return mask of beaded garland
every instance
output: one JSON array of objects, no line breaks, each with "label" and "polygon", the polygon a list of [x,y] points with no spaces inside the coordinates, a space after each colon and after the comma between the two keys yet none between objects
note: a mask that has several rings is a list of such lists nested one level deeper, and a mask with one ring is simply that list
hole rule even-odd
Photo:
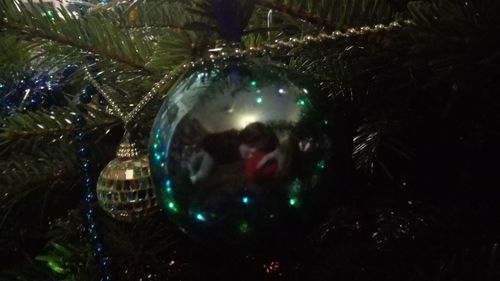
[{"label": "beaded garland", "polygon": [[74,122],[76,129],[76,139],[79,146],[77,150],[78,157],[80,161],[80,168],[83,174],[82,184],[85,189],[83,210],[84,214],[84,219],[89,238],[93,247],[95,257],[99,264],[101,276],[99,281],[108,281],[113,280],[110,271],[109,257],[106,252],[102,238],[97,225],[95,208],[96,196],[93,190],[94,182],[91,173],[90,152],[88,146],[85,145],[86,137],[85,133],[83,129],[85,125],[85,120],[82,115],[77,115],[74,120]]}]

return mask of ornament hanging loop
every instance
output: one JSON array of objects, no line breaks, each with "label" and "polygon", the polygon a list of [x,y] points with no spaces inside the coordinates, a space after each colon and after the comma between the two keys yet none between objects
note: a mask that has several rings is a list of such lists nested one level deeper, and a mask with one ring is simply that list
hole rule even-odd
[{"label": "ornament hanging loop", "polygon": [[271,41],[271,33],[270,29],[273,23],[273,11],[271,8],[268,12],[267,17],[267,25],[268,31],[267,33],[268,37],[268,41]]}]

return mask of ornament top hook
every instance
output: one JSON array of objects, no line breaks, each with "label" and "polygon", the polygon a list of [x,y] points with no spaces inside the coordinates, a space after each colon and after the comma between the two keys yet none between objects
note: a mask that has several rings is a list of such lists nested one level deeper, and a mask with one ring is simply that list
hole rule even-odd
[{"label": "ornament top hook", "polygon": [[134,158],[138,156],[139,156],[139,152],[135,143],[130,141],[130,133],[127,131],[125,131],[123,138],[121,142],[117,151],[116,156],[120,159],[125,160]]}]

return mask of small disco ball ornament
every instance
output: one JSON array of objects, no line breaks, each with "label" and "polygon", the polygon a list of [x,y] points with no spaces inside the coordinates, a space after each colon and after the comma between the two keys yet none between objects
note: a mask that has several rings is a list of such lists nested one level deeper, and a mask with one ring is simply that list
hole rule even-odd
[{"label": "small disco ball ornament", "polygon": [[96,191],[99,205],[112,217],[116,219],[129,222],[135,219],[147,216],[159,210],[154,191],[153,183],[150,174],[150,170],[148,160],[146,155],[140,155],[135,145],[126,140],[121,143],[117,153],[117,157],[108,164],[101,173],[97,182]]},{"label": "small disco ball ornament", "polygon": [[160,204],[169,218],[183,231],[195,239],[212,248],[238,250],[247,253],[267,252],[290,247],[290,242],[302,240],[320,221],[329,206],[325,203],[328,193],[335,188],[334,179],[340,170],[334,167],[345,165],[336,152],[346,149],[331,137],[337,135],[333,122],[334,114],[325,109],[324,97],[301,74],[263,59],[249,58],[234,58],[194,71],[178,84],[157,114],[151,133],[149,147],[150,166]]}]

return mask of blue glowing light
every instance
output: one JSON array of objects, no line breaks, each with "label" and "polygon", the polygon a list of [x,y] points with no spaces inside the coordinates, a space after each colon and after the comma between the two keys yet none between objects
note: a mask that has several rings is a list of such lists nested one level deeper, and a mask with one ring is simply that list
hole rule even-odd
[{"label": "blue glowing light", "polygon": [[242,198],[242,202],[245,204],[248,204],[250,200],[249,199],[247,196],[245,196]]},{"label": "blue glowing light", "polygon": [[169,193],[172,191],[171,187],[171,183],[170,179],[167,179],[165,182],[166,191]]},{"label": "blue glowing light", "polygon": [[202,213],[197,213],[196,215],[196,219],[200,221],[204,221],[206,220]]}]

